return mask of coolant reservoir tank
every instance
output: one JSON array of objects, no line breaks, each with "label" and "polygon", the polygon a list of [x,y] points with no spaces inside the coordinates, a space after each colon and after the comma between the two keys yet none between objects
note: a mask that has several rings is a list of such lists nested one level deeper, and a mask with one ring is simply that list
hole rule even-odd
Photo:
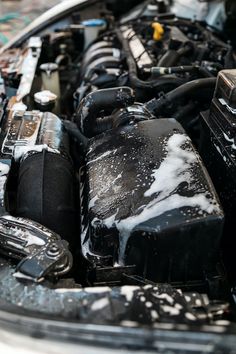
[{"label": "coolant reservoir tank", "polygon": [[106,28],[106,21],[102,19],[90,19],[82,22],[82,24],[84,27],[85,45],[85,47],[86,49],[89,45],[91,43],[96,39],[99,33],[99,31]]},{"label": "coolant reservoir tank", "polygon": [[50,91],[58,97],[60,97],[60,85],[59,80],[58,65],[55,63],[45,63],[40,66],[42,81],[42,90],[45,90]]}]

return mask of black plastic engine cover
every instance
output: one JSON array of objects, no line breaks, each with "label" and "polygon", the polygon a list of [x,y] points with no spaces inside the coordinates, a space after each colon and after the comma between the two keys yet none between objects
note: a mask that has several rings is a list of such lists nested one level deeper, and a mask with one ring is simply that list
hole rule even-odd
[{"label": "black plastic engine cover", "polygon": [[[84,256],[97,265],[115,264],[120,265],[136,264],[138,273],[147,278],[157,281],[185,281],[203,279],[203,273],[211,272],[218,256],[218,248],[223,226],[223,213],[211,181],[202,163],[189,138],[185,133],[182,127],[173,119],[161,119],[140,122],[136,124],[110,131],[91,140],[90,147],[87,156],[87,164],[84,176],[84,189],[82,201],[83,224],[82,247]],[[89,197],[85,198],[88,193]]]}]

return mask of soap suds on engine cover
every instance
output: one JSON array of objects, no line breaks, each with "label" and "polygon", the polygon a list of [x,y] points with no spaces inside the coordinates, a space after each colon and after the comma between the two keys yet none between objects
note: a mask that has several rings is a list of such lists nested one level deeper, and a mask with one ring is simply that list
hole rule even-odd
[{"label": "soap suds on engine cover", "polygon": [[[155,281],[167,281],[163,274],[168,275],[174,282],[183,278],[183,273],[190,280],[199,279],[210,261],[217,256],[223,221],[223,213],[216,196],[215,191],[206,171],[191,141],[179,124],[173,119],[160,119],[151,121],[146,121],[120,128],[114,133],[99,136],[92,140],[87,158],[86,176],[85,185],[90,190],[86,218],[89,226],[85,239],[87,256],[92,255],[102,263],[103,257],[109,257],[121,265],[136,264],[138,271],[142,274],[144,267],[148,275]],[[170,272],[161,272],[164,267]],[[106,155],[106,151],[113,152]]]}]

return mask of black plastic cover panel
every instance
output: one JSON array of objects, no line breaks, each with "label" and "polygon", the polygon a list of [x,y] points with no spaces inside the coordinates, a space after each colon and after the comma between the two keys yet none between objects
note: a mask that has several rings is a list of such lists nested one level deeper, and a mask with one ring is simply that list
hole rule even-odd
[{"label": "black plastic cover panel", "polygon": [[105,265],[111,263],[119,265],[136,264],[138,272],[147,277],[156,281],[178,281],[198,279],[202,277],[204,272],[211,271],[211,264],[216,261],[223,223],[223,212],[217,199],[215,191],[201,160],[183,129],[174,119],[160,119],[141,122],[114,130],[110,131],[91,140],[84,181],[84,196],[89,192],[89,199],[84,197],[82,203],[83,223],[82,249],[85,256],[97,264]]}]

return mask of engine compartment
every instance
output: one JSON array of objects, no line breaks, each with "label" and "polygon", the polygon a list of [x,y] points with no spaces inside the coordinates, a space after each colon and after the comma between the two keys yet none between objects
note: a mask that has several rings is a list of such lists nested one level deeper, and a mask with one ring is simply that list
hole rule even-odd
[{"label": "engine compartment", "polygon": [[[226,327],[235,322],[234,288],[236,279],[234,249],[234,218],[236,194],[235,169],[236,60],[234,48],[215,19],[208,23],[176,16],[171,1],[148,1],[138,6],[118,19],[106,4],[99,3],[78,13],[73,12],[68,20],[60,22],[19,46],[7,49],[0,55],[0,141],[1,145],[0,168],[1,185],[0,246],[1,259],[0,276],[1,298],[30,310],[41,312],[65,318],[75,318],[86,323],[144,325],[163,323],[212,324]],[[222,4],[216,4],[216,14],[222,14]],[[30,290],[33,298],[28,303],[27,294]]]}]

